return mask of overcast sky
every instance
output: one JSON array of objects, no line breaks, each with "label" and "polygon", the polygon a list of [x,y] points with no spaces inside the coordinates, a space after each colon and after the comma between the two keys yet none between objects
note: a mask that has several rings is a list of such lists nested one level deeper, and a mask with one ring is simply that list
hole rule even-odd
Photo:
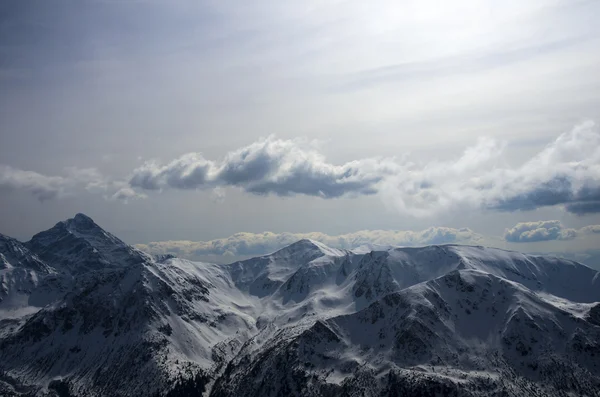
[{"label": "overcast sky", "polygon": [[[581,250],[599,247],[600,211],[600,2],[568,0],[348,1],[16,1],[0,2],[0,232],[23,240],[81,211],[130,244],[169,241],[208,242],[246,231],[234,238],[252,246],[261,232],[274,232],[279,242],[313,231],[355,243],[408,244],[462,242],[538,251]],[[364,230],[397,230],[404,234],[375,238]],[[214,254],[241,254],[228,249],[207,250]],[[260,249],[273,247],[261,237]],[[200,243],[186,249],[205,251]]]}]

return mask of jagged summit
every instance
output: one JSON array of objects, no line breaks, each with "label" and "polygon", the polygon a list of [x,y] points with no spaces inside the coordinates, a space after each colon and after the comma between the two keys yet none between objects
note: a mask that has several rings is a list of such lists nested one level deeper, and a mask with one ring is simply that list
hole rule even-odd
[{"label": "jagged summit", "polygon": [[342,257],[349,252],[331,248],[319,242],[309,239],[301,239],[273,253],[259,257],[233,263],[227,266],[237,287],[248,292],[252,295],[262,297],[273,294],[293,274],[304,266],[317,261],[328,261],[338,257]]},{"label": "jagged summit", "polygon": [[77,213],[74,217],[64,221],[68,226],[77,229],[81,228],[84,229],[99,228],[99,226],[88,216],[82,213]]},{"label": "jagged summit", "polygon": [[327,255],[332,256],[341,256],[347,253],[343,250],[332,248],[320,242],[310,239],[306,238],[297,241],[273,253],[272,255],[286,255],[290,254],[294,255],[301,254],[313,254],[317,256]]},{"label": "jagged summit", "polygon": [[102,236],[116,242],[122,242],[119,239],[107,232],[94,222],[91,218],[86,215],[78,212],[74,217],[57,223],[56,222],[55,226],[45,231],[38,233],[32,237],[31,241],[34,241],[38,244],[45,245],[52,242],[57,238],[63,237],[67,233],[77,235],[78,237],[85,238],[97,237]]},{"label": "jagged summit", "polygon": [[275,254],[282,252],[295,252],[307,250],[319,250],[322,244],[310,239],[301,239],[272,253]]},{"label": "jagged summit", "polygon": [[25,245],[42,259],[59,270],[74,273],[79,273],[108,266],[115,266],[130,265],[151,259],[148,255],[128,245],[113,235],[107,232],[98,225],[88,216],[78,213],[72,218],[59,222],[53,227],[35,235]]}]

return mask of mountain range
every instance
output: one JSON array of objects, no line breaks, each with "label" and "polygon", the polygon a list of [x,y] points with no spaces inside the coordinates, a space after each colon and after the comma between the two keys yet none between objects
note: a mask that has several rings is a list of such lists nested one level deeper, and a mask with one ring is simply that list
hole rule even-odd
[{"label": "mountain range", "polygon": [[404,248],[338,250],[310,240],[301,240],[272,254],[224,265],[194,262],[170,256],[152,256],[129,245],[104,230],[86,215],[79,214],[24,242],[0,234],[0,395],[5,396],[264,396],[600,396],[600,273],[578,262],[541,255],[529,255],[492,248],[451,245]]}]

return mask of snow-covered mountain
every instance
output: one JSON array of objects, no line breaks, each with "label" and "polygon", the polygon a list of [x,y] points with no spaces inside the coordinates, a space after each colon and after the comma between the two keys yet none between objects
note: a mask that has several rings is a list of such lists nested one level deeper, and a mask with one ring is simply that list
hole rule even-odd
[{"label": "snow-covered mountain", "polygon": [[44,261],[59,271],[76,275],[92,270],[105,269],[111,267],[117,267],[128,266],[141,263],[150,259],[148,255],[126,244],[101,228],[90,218],[83,214],[78,214],[73,218],[58,223],[52,228],[34,235],[32,239],[24,244]]},{"label": "snow-covered mountain", "polygon": [[80,213],[23,243],[0,234],[0,395],[117,396],[190,395],[223,396],[504,395],[600,395],[600,273],[573,261],[486,248],[448,245],[417,248],[382,247],[375,250],[337,250],[306,239],[268,255],[226,265],[193,262],[166,256],[156,258],[134,249],[95,224],[90,218]]},{"label": "snow-covered mountain", "polygon": [[39,285],[41,280],[56,272],[53,268],[49,266],[23,244],[15,239],[0,234],[0,320],[8,318],[17,317],[36,310],[30,306],[34,305],[29,300],[30,295]]}]

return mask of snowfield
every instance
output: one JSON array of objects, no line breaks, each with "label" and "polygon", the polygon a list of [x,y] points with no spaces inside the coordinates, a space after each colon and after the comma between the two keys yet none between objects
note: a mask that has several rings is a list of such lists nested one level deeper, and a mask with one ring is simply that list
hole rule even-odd
[{"label": "snowfield", "polygon": [[193,262],[169,256],[153,257],[130,246],[104,230],[80,213],[23,243],[0,234],[0,396],[168,396],[191,395],[220,396],[375,396],[388,395],[525,396],[600,396],[600,279],[599,272],[573,261],[488,248],[450,245],[417,248],[365,247],[355,250],[338,250],[310,240],[302,240],[269,255],[225,265]]}]

